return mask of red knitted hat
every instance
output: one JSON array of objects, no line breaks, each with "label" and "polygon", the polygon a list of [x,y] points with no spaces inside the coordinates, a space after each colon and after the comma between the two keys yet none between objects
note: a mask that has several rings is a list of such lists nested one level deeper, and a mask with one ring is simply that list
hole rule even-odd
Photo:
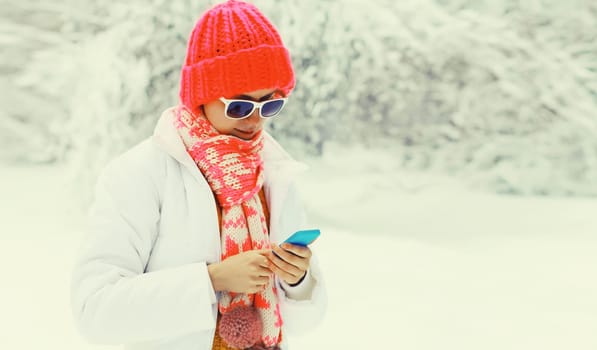
[{"label": "red knitted hat", "polygon": [[257,90],[273,88],[280,89],[286,96],[290,93],[295,83],[293,70],[289,53],[272,23],[253,5],[242,1],[230,0],[217,5],[206,11],[196,24],[189,38],[185,63],[182,69],[180,93],[181,102],[190,109],[195,112],[199,106],[213,100]]}]

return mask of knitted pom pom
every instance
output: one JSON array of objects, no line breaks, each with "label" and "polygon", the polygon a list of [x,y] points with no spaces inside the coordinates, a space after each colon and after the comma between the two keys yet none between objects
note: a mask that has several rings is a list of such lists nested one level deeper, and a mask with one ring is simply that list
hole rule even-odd
[{"label": "knitted pom pom", "polygon": [[263,327],[261,318],[259,312],[254,307],[246,306],[240,306],[222,315],[219,328],[219,334],[224,341],[229,345],[240,349],[244,349],[252,346],[259,341],[261,336]]}]

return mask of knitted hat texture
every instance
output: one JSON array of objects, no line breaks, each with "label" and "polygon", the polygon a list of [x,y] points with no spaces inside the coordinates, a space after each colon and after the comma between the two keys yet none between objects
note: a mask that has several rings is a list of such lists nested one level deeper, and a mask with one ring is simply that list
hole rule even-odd
[{"label": "knitted hat texture", "polygon": [[205,12],[196,24],[189,38],[186,57],[181,74],[180,98],[182,103],[194,112],[203,104],[221,97],[227,97],[262,89],[279,89],[287,96],[295,86],[294,73],[289,53],[285,47],[278,32],[271,22],[253,5],[242,1],[230,0],[213,7]]}]

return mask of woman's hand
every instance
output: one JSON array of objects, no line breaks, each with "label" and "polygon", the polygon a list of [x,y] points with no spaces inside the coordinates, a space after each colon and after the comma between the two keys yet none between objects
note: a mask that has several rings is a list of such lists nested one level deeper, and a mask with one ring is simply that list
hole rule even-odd
[{"label": "woman's hand", "polygon": [[252,250],[229,257],[221,262],[208,265],[208,272],[210,276],[213,287],[215,291],[224,291],[240,293],[255,293],[263,289],[268,282],[272,272],[269,268],[268,254],[272,254],[270,250]]},{"label": "woman's hand", "polygon": [[310,261],[312,253],[309,247],[301,246],[284,243],[280,246],[274,246],[272,251],[274,252],[268,255],[270,262],[270,269],[280,278],[290,285],[297,284],[305,275],[310,265]]}]

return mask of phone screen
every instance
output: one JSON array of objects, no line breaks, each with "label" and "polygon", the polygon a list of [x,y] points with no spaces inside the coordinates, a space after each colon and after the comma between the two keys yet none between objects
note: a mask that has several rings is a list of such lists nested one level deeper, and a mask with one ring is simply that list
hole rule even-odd
[{"label": "phone screen", "polygon": [[296,232],[283,242],[297,245],[306,246],[312,243],[320,234],[320,229],[312,229],[308,230],[302,230]]}]

